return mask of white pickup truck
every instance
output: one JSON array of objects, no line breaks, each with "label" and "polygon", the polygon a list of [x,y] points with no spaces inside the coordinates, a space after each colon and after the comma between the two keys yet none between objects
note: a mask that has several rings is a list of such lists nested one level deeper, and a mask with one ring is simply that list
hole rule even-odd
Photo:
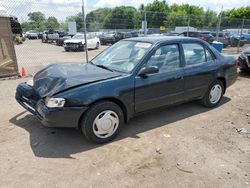
[{"label": "white pickup truck", "polygon": [[54,42],[56,42],[59,38],[59,34],[56,32],[49,31],[45,31],[43,32],[42,41],[43,43]]}]

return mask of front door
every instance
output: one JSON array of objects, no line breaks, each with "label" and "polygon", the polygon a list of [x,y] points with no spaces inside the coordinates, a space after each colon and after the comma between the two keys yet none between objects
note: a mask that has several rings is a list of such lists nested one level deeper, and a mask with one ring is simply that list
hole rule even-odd
[{"label": "front door", "polygon": [[183,100],[184,84],[183,77],[184,71],[181,65],[181,60],[179,48],[179,44],[170,44],[161,46],[157,49],[155,51],[149,60],[144,66],[157,66],[159,69],[159,73],[148,75],[146,77],[136,76],[135,81],[135,109],[136,113],[155,108],[175,103],[179,102]]}]

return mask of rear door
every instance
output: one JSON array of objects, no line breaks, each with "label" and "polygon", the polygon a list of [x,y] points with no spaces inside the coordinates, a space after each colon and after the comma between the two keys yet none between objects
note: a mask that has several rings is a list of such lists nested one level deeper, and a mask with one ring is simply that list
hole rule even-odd
[{"label": "rear door", "polygon": [[171,104],[176,103],[183,100],[184,85],[183,76],[184,72],[181,62],[181,58],[179,48],[179,44],[168,44],[159,47],[153,54],[148,61],[145,66],[157,66],[159,69],[159,73],[151,74],[146,77],[136,76],[135,79],[135,109],[136,113],[155,108]]},{"label": "rear door", "polygon": [[212,83],[216,76],[216,75],[219,65],[216,60],[214,55],[206,46],[201,43],[197,42],[190,42],[186,43],[183,43],[182,46],[185,63],[184,73],[185,89],[185,99],[188,100],[202,97],[205,93],[210,84]]}]

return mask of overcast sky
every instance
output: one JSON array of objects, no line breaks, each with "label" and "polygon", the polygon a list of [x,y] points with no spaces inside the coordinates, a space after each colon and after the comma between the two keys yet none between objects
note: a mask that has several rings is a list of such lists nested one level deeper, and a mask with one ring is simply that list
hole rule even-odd
[{"label": "overcast sky", "polygon": [[[14,15],[18,17],[20,21],[27,21],[27,13],[34,11],[40,11],[45,13],[46,17],[53,16],[57,17],[60,20],[64,20],[67,16],[74,15],[81,11],[81,4],[82,0],[0,0],[0,10],[4,8],[6,9],[8,14]],[[167,3],[171,4],[175,3],[180,4],[187,3],[203,7],[206,9],[211,9],[219,12],[223,4],[224,10],[228,9],[237,8],[244,6],[250,6],[250,0],[238,0],[240,1],[232,0],[166,0]],[[146,4],[154,0],[85,0],[85,4],[87,12],[98,8],[109,7],[113,7],[123,5],[129,6],[128,5],[138,8],[142,3]]]}]

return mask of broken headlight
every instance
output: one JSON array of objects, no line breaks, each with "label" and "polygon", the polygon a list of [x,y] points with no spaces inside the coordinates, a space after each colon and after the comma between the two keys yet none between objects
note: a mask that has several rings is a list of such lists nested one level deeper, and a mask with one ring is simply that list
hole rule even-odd
[{"label": "broken headlight", "polygon": [[45,100],[45,102],[46,106],[50,108],[63,107],[65,103],[65,99],[63,98],[48,98],[48,96]]}]

